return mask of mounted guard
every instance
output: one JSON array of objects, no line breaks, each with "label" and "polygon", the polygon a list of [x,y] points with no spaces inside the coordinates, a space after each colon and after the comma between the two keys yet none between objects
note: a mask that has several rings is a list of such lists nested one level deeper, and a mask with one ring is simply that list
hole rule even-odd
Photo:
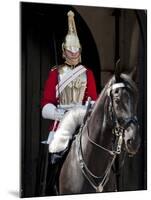
[{"label": "mounted guard", "polygon": [[45,84],[43,95],[41,103],[42,109],[42,115],[44,119],[51,119],[51,124],[49,130],[49,135],[48,140],[43,142],[49,144],[49,164],[54,164],[62,157],[62,153],[66,148],[73,134],[78,126],[82,123],[86,110],[87,100],[90,99],[89,103],[92,104],[96,101],[97,97],[96,87],[93,72],[81,63],[81,56],[82,48],[77,33],[74,17],[74,13],[70,10],[67,15],[68,17],[68,32],[62,45],[62,55],[65,61],[62,65],[56,66],[52,68],[50,72],[47,80]]}]

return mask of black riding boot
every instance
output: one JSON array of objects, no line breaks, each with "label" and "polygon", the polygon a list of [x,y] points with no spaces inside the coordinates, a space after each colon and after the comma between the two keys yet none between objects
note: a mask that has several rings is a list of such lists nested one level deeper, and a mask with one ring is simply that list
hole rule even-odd
[{"label": "black riding boot", "polygon": [[64,151],[57,153],[49,153],[48,158],[48,169],[46,189],[46,194],[49,195],[58,195],[58,181],[60,170],[61,167],[66,155],[67,155],[68,149],[67,147]]},{"label": "black riding boot", "polygon": [[48,168],[47,172],[46,187],[45,193],[50,196],[53,195],[58,195],[58,187],[57,189],[58,183],[58,178],[60,166],[60,162],[54,162],[52,154],[49,153],[48,158]]}]

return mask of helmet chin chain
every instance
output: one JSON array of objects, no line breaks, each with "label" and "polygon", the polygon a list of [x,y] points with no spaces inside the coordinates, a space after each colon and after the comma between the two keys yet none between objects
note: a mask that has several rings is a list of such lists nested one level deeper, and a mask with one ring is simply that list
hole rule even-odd
[{"label": "helmet chin chain", "polygon": [[65,63],[70,66],[74,66],[78,65],[81,61],[81,54],[79,57],[75,59],[71,59],[66,56],[64,56],[65,60]]}]

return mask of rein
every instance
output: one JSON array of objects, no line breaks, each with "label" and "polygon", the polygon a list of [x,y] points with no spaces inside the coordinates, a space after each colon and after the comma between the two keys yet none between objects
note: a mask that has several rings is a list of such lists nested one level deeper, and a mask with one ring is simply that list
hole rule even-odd
[{"label": "rein", "polygon": [[[96,191],[97,192],[102,192],[104,187],[108,181],[109,179],[110,172],[115,160],[116,156],[121,153],[121,149],[123,138],[123,134],[120,132],[118,136],[117,149],[114,151],[108,149],[104,147],[103,146],[96,143],[91,139],[89,135],[89,130],[87,126],[87,137],[90,143],[91,143],[95,146],[105,151],[111,155],[112,157],[111,161],[108,165],[105,171],[103,176],[97,176],[93,174],[87,166],[84,160],[83,154],[81,141],[82,139],[82,132],[83,126],[80,131],[79,135],[76,136],[78,137],[76,141],[77,141],[78,157],[81,169],[84,175],[91,185]],[[99,181],[99,185],[98,183],[97,185],[94,179],[101,179],[103,180]]]},{"label": "rein", "polygon": [[[90,184],[96,191],[97,192],[102,192],[105,186],[109,179],[111,169],[113,165],[117,155],[119,155],[121,152],[122,145],[124,136],[124,132],[127,126],[131,123],[137,124],[137,120],[136,116],[125,119],[124,120],[124,126],[119,125],[118,120],[115,114],[114,115],[114,126],[112,130],[112,132],[116,137],[114,150],[110,150],[98,144],[91,139],[89,135],[89,130],[87,125],[87,137],[89,142],[98,148],[109,153],[112,157],[111,162],[108,164],[103,176],[97,176],[93,174],[87,166],[87,165],[84,160],[82,148],[82,142],[81,144],[82,136],[82,131],[84,127],[85,123],[83,123],[77,136],[76,143],[77,149],[77,153],[80,166],[83,174]],[[116,83],[109,87],[107,93],[109,97],[110,95],[111,90],[113,90],[117,88],[122,88],[127,86],[123,83]],[[94,179],[100,180],[97,184],[96,181]],[[124,159],[122,162],[122,166],[124,163]]]}]

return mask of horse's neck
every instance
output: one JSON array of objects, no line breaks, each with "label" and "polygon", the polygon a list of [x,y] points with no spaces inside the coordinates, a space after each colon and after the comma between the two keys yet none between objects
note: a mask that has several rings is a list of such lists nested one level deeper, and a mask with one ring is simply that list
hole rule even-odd
[{"label": "horse's neck", "polygon": [[85,138],[86,139],[82,140],[87,142],[84,142],[86,151],[88,151],[90,152],[90,148],[89,151],[88,149],[90,145],[90,142],[87,136],[87,132],[88,133],[91,139],[96,143],[105,147],[110,148],[112,136],[112,125],[108,110],[109,110],[109,98],[107,93],[107,89],[108,87],[106,86],[101,93],[97,101],[90,117],[85,127],[85,132],[84,130]]},{"label": "horse's neck", "polygon": [[[109,134],[109,139],[108,136],[108,132],[110,133],[111,131],[109,124],[107,123],[106,110],[106,100],[107,97],[103,95],[104,96],[100,96],[87,123],[84,128],[82,136],[82,149],[84,157],[84,159],[88,166],[92,171],[93,173],[97,175],[101,174],[105,171],[107,164],[106,160],[107,161],[106,156],[108,156],[104,150],[103,150],[96,145],[99,145],[105,147],[109,149],[110,149],[109,145],[111,141],[111,138]],[[97,159],[97,166],[94,167],[94,161],[95,163]],[[106,161],[102,164],[102,159]],[[89,134],[89,138],[88,136]]]},{"label": "horse's neck", "polygon": [[108,101],[107,97],[108,98],[106,93],[105,91],[104,95],[100,95],[100,97],[99,97],[95,107],[94,108],[94,109],[91,115],[88,125],[90,131],[90,135],[91,133],[92,137],[94,137],[101,134],[102,136],[103,134],[107,127],[108,128],[109,128],[108,117]]}]

